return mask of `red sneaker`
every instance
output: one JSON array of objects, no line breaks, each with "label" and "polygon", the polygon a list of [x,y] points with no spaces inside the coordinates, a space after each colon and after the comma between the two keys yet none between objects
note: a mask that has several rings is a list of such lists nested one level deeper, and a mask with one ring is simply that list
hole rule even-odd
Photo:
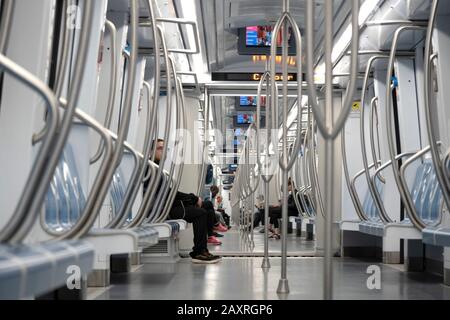
[{"label": "red sneaker", "polygon": [[221,224],[217,225],[219,226],[214,227],[214,230],[218,232],[227,232],[228,230],[229,229],[225,227]]},{"label": "red sneaker", "polygon": [[216,245],[220,245],[223,243],[216,238],[217,237],[212,236],[208,238],[208,244]]}]

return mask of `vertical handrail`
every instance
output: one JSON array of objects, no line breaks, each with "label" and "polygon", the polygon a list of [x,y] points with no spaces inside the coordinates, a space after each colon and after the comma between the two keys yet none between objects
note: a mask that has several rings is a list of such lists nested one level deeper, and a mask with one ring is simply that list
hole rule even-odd
[{"label": "vertical handrail", "polygon": [[83,7],[83,16],[81,30],[80,41],[78,49],[77,59],[73,79],[73,84],[69,92],[68,99],[68,105],[61,123],[58,128],[58,135],[54,143],[54,149],[47,159],[47,164],[45,172],[41,178],[38,187],[30,189],[35,186],[26,185],[26,194],[16,209],[15,215],[24,216],[26,212],[30,212],[18,231],[10,241],[16,243],[22,241],[26,236],[33,226],[41,209],[49,186],[59,161],[68,138],[75,112],[80,96],[81,89],[86,67],[86,63],[89,49],[89,44],[91,36],[91,31],[93,23],[93,3],[87,1]]},{"label": "vertical handrail", "polygon": [[438,0],[433,0],[430,11],[430,16],[427,30],[425,46],[425,64],[424,68],[425,76],[425,112],[427,128],[427,132],[430,145],[430,150],[434,167],[439,184],[442,190],[444,200],[447,208],[450,208],[450,178],[444,171],[442,165],[440,152],[438,148],[435,129],[440,127],[434,123],[433,107],[431,91],[432,80],[431,79],[431,67],[432,45],[433,35],[437,17],[438,8],[440,1]]},{"label": "vertical handrail", "polygon": [[[121,121],[110,162],[103,176],[103,182],[92,188],[89,197],[96,197],[96,204],[103,202],[109,190],[112,179],[121,162],[123,156],[125,145],[125,141],[128,134],[130,123],[134,90],[136,83],[137,59],[138,37],[137,39],[138,19],[138,3],[135,1],[130,1],[130,10],[131,14],[130,25],[130,44],[131,50],[129,58],[129,64],[127,84],[124,102],[124,106]],[[70,239],[76,237],[80,237],[88,233],[95,222],[96,215],[91,215],[86,211],[89,207],[85,207],[85,212],[74,227],[70,231],[59,238],[59,240]]]},{"label": "vertical handrail", "polygon": [[[405,186],[407,186],[406,175],[406,169],[418,159],[422,157],[430,151],[431,147],[427,145],[427,147],[421,150],[414,155],[407,159],[400,169],[400,178]],[[421,222],[424,226],[428,226],[427,225],[422,219],[419,215],[419,214],[415,206],[414,205],[414,209],[411,213],[414,217],[416,220],[421,221]],[[440,212],[439,215],[439,219],[432,225],[430,226],[435,227],[441,224],[442,222],[442,212]],[[407,188],[407,196],[413,201],[410,191]]]},{"label": "vertical handrail", "polygon": [[[138,24],[141,27],[151,27],[152,31],[154,46],[154,75],[153,100],[151,96],[151,87],[149,83],[144,80],[143,85],[146,90],[148,108],[146,122],[143,152],[143,158],[141,161],[139,170],[136,179],[129,182],[132,183],[133,189],[128,200],[124,201],[123,212],[127,212],[131,210],[145,177],[146,171],[149,165],[148,160],[150,157],[152,144],[151,140],[155,133],[157,120],[156,115],[159,101],[160,91],[161,68],[160,61],[160,43],[156,26],[155,19],[154,10],[152,2],[149,0],[146,3],[148,8],[150,19],[150,25],[143,23]],[[127,228],[136,226],[135,222],[139,221],[139,213],[128,223]],[[117,223],[116,227],[120,228],[123,227],[126,222],[126,215],[122,215],[122,219]],[[157,188],[150,184],[148,188]],[[154,147],[156,152],[156,141],[155,139]]]},{"label": "vertical handrail", "polygon": [[[270,182],[273,178],[273,174],[270,174],[271,171],[269,167],[271,162],[269,161],[270,153],[269,149],[272,130],[273,130],[272,123],[273,111],[269,94],[270,90],[270,80],[269,82],[270,72],[266,71],[261,78],[258,86],[257,95],[257,114],[256,118],[257,134],[257,140],[256,144],[257,152],[257,159],[261,172],[261,177],[264,183],[264,191],[265,197],[264,202],[265,208],[264,215],[265,219],[264,232],[264,256],[261,268],[266,269],[271,268],[269,257],[269,230],[268,226],[269,216],[269,186]],[[266,87],[266,144],[265,161],[264,166],[261,160],[260,147],[261,147],[259,139],[261,132],[261,109],[262,87],[265,83]],[[266,70],[269,70],[269,59],[267,59]]]},{"label": "vertical handrail", "polygon": [[[106,177],[105,174],[109,167],[113,152],[113,139],[115,139],[108,130],[101,125],[94,119],[78,108],[75,111],[75,116],[80,120],[82,125],[88,126],[95,130],[100,136],[103,141],[104,147],[104,157],[95,178],[81,214],[80,220],[89,221],[85,224],[83,224],[78,221],[72,224],[70,230],[64,230],[64,232],[59,232],[50,228],[46,227],[46,223],[43,221],[44,217],[44,211],[41,215],[41,225],[48,234],[54,236],[56,241],[63,239],[79,238],[86,233],[91,222],[95,221],[100,211],[103,204],[103,198],[98,196],[98,191],[104,183]],[[67,110],[67,101],[60,97],[60,106]]]},{"label": "vertical handrail", "polygon": [[[148,189],[141,204],[136,217],[129,227],[134,227],[142,224],[151,221],[148,216],[151,205],[153,204],[155,195],[160,187],[161,177],[163,173],[164,163],[167,150],[167,143],[165,142],[161,160],[158,166],[157,172],[151,178]],[[166,110],[172,110],[172,87],[170,83],[171,79],[170,62],[163,30],[160,26],[155,25],[160,40],[160,44],[162,51],[166,68],[167,88]],[[170,112],[166,111],[166,127],[164,133],[164,138],[168,137],[167,117],[170,116]],[[155,139],[154,147],[156,152],[157,139]],[[155,159],[155,151],[153,154],[153,162]],[[159,135],[157,131],[155,135]]]},{"label": "vertical handrail", "polygon": [[397,135],[393,130],[393,125],[392,120],[393,110],[391,92],[392,90],[391,85],[392,73],[394,70],[394,63],[400,35],[405,31],[410,30],[426,30],[424,27],[412,25],[408,25],[406,26],[401,26],[395,31],[392,45],[388,64],[386,80],[386,120],[389,156],[392,162],[392,167],[396,184],[399,190],[400,196],[409,217],[414,226],[420,230],[422,230],[425,226],[421,220],[416,218],[414,214],[415,206],[411,198],[407,193],[407,188],[403,183],[400,176],[400,170],[398,161],[396,160],[397,150],[394,135]]},{"label": "vertical handrail", "polygon": [[361,221],[366,221],[369,219],[364,212],[362,204],[356,192],[352,186],[351,181],[348,165],[347,153],[346,148],[346,135],[345,130],[346,126],[344,126],[341,137],[341,148],[343,163],[344,175],[348,192],[350,196],[354,206],[356,212],[358,216]]},{"label": "vertical handrail", "polygon": [[[375,192],[376,186],[372,184],[372,180],[370,175],[370,171],[368,167],[367,149],[366,142],[365,117],[365,103],[368,87],[370,72],[374,63],[378,60],[387,59],[387,57],[382,55],[377,55],[370,58],[367,64],[362,91],[361,99],[360,122],[361,149],[363,164],[365,172],[366,180],[369,188],[369,192],[379,213],[381,220],[384,224],[391,223],[393,222],[386,212],[382,199],[380,199],[377,192]],[[378,162],[375,160],[374,165],[375,171],[378,167]],[[371,104],[372,106],[373,99]]]},{"label": "vertical handrail", "polygon": [[[324,218],[326,218],[324,202],[318,174],[318,167],[316,155],[317,154],[316,147],[316,143],[314,134],[317,129],[315,125],[316,122],[312,114],[312,127],[316,129],[311,130],[310,137],[310,158],[311,164],[310,169],[312,172],[311,176],[312,176],[313,185],[314,189],[314,195],[317,200],[316,208],[315,209],[316,213],[319,211]],[[320,209],[321,210],[317,210],[317,204]]]},{"label": "vertical handrail", "polygon": [[[163,210],[163,214],[161,220],[161,221],[165,221],[169,215],[175,197],[181,183],[181,179],[184,169],[184,160],[185,138],[183,134],[181,144],[178,138],[176,143],[181,146],[181,153],[180,157],[181,163],[179,163],[179,169],[177,175],[175,179],[176,183],[174,189],[173,187],[172,193],[169,197],[167,201]],[[181,107],[177,115],[179,118],[178,122],[182,124],[180,130],[183,132],[186,128],[187,121],[186,116],[187,118],[185,107],[185,101],[182,84],[180,78],[177,78],[178,86],[180,101],[180,105]],[[179,155],[178,146],[177,147],[177,155]]]},{"label": "vertical handrail", "polygon": [[32,212],[25,210],[17,210],[27,197],[31,201],[32,194],[41,182],[41,178],[46,169],[48,156],[53,152],[53,143],[56,136],[59,117],[57,103],[57,99],[49,88],[38,78],[0,53],[0,70],[7,73],[39,94],[43,98],[48,110],[47,127],[45,138],[36,156],[35,161],[27,179],[27,183],[22,192],[20,203],[16,207],[15,211],[11,218],[0,231],[0,242],[8,241],[14,234],[21,225],[22,221],[26,219],[26,215],[32,215]]},{"label": "vertical handrail", "polygon": [[6,52],[9,40],[12,22],[12,18],[14,13],[14,1],[12,0],[2,0],[3,7],[1,19],[0,30],[0,54],[6,55]]},{"label": "vertical handrail", "polygon": [[[110,46],[111,48],[110,52],[111,58],[111,62],[110,69],[111,79],[109,89],[109,94],[107,106],[107,110],[105,115],[104,126],[106,129],[110,129],[114,110],[115,100],[117,88],[117,73],[118,57],[116,53],[117,43],[117,31],[115,26],[113,22],[106,20],[105,29],[109,31],[110,36],[111,40]],[[104,147],[102,142],[100,141],[96,154],[90,159],[90,165],[95,163],[102,157]]]},{"label": "vertical handrail", "polygon": [[[169,201],[170,197],[174,196],[178,190],[171,186],[173,182],[174,177],[174,173],[177,163],[177,159],[171,159],[171,164],[166,184],[160,198],[157,198],[156,205],[153,209],[156,213],[155,218],[155,222],[161,222],[162,218],[164,217],[165,213],[162,207],[164,205],[163,199],[165,199],[166,205]],[[175,66],[173,59],[170,59],[170,66],[172,73],[174,82],[175,96],[175,100],[174,109],[176,114],[175,121],[175,133],[173,151],[172,155],[176,157],[178,153],[179,144],[177,143],[179,139],[180,133],[179,129],[181,121],[180,113],[181,107],[179,107],[181,104],[180,90],[181,92],[182,90],[179,86],[182,82],[177,82],[178,78]],[[172,124],[171,126],[171,132],[172,130]],[[172,110],[169,111],[172,113]]]},{"label": "vertical handrail", "polygon": [[341,131],[351,111],[353,97],[356,87],[357,74],[359,63],[359,0],[352,0],[352,33],[350,78],[346,95],[344,99],[343,106],[337,118],[336,122],[333,122],[333,87],[332,83],[333,73],[333,63],[332,59],[333,43],[333,1],[325,1],[325,70],[326,68],[325,81],[326,90],[325,97],[325,115],[321,110],[314,87],[314,72],[313,68],[314,46],[314,0],[307,0],[306,26],[308,43],[307,48],[307,74],[309,98],[316,121],[317,125],[325,140],[325,199],[327,216],[325,220],[324,229],[325,244],[324,253],[324,299],[329,300],[333,298],[332,240],[333,228],[332,230],[334,206],[334,179],[333,170],[335,156],[334,151],[335,147],[334,142]]},{"label": "vertical handrail", "polygon": [[[70,51],[70,45],[72,30],[67,27],[67,22],[62,24],[64,30],[61,47],[62,51],[58,59],[58,65],[56,73],[55,81],[55,85],[54,89],[55,95],[58,99],[62,97],[66,81],[65,80],[68,65],[69,61]],[[45,135],[47,128],[45,125],[40,132],[34,134],[32,140],[33,145],[34,145],[41,141]],[[63,9],[64,13],[65,21],[67,21],[68,9],[74,0],[64,0],[64,7]]]},{"label": "vertical handrail", "polygon": [[[288,101],[288,67],[287,63],[288,53],[288,23],[291,25],[296,42],[296,48],[297,84],[297,123],[301,124],[302,76],[302,61],[301,57],[302,47],[302,37],[298,25],[292,17],[289,11],[289,0],[283,0],[283,14],[274,27],[271,50],[271,62],[270,66],[272,105],[275,106],[277,97],[276,86],[276,68],[277,42],[281,29],[283,33],[282,38],[282,88],[283,104],[282,137],[283,151],[279,161],[280,168],[282,169],[283,175],[282,224],[282,230],[281,261],[282,265],[281,270],[281,276],[278,287],[277,292],[286,294],[290,292],[287,276],[287,252],[288,196],[288,176],[289,172],[297,158],[301,144],[300,139],[296,138],[294,149],[290,158],[288,154],[287,132],[286,121],[287,123]],[[297,133],[300,132],[300,126],[297,126]],[[275,118],[278,114],[278,110],[275,110]]]},{"label": "vertical handrail", "polygon": [[209,128],[210,106],[210,97],[208,88],[205,87],[204,92],[205,101],[204,110],[204,141],[202,157],[201,169],[198,186],[197,193],[198,196],[201,196],[202,190],[204,188],[206,176],[206,170],[208,158],[209,135]]},{"label": "vertical handrail", "polygon": [[[375,164],[375,170],[378,168],[382,160],[381,157],[381,150],[380,141],[379,126],[378,97],[374,97],[371,102],[371,111],[369,117],[370,128],[369,133],[371,144],[371,149],[373,161]],[[378,157],[377,154],[377,149],[375,145],[374,128],[374,120],[376,120],[377,143],[378,149]],[[380,177],[382,182],[386,183],[384,177]]]}]

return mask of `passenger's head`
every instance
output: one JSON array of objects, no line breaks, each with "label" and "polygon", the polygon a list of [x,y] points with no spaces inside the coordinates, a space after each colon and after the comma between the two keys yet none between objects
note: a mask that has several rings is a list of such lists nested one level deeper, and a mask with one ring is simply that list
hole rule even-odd
[{"label": "passenger's head", "polygon": [[211,186],[210,190],[211,192],[212,198],[215,198],[219,192],[219,188],[216,186]]},{"label": "passenger's head", "polygon": [[292,187],[292,182],[291,178],[289,178],[288,185],[288,191],[291,192],[292,192],[293,188]]},{"label": "passenger's head", "polygon": [[164,140],[160,139],[158,139],[156,145],[156,149],[155,162],[159,164],[160,160],[161,160],[164,147]]},{"label": "passenger's head", "polygon": [[223,199],[221,195],[217,195],[216,199],[217,203],[220,203],[218,204],[222,203]]}]

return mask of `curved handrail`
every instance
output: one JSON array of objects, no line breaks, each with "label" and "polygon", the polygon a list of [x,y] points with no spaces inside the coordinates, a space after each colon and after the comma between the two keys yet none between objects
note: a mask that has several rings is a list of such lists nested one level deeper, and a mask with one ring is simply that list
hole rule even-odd
[{"label": "curved handrail", "polygon": [[[374,97],[371,102],[371,110],[369,120],[370,126],[369,135],[370,133],[371,149],[372,155],[374,163],[376,163],[375,168],[375,170],[378,169],[378,163],[381,162],[381,151],[380,142],[379,127],[378,129],[379,124],[378,103],[377,105],[378,97]],[[378,150],[378,154],[380,158],[377,157],[377,153],[375,145],[374,128],[374,119],[376,119],[377,137]],[[384,183],[386,182],[384,177],[379,177],[383,179],[380,181]]]},{"label": "curved handrail", "polygon": [[[381,182],[381,172],[388,168],[388,167],[392,165],[392,161],[390,160],[384,164],[377,169],[374,174],[371,178],[372,183],[375,185],[376,185],[376,181],[378,178]],[[396,160],[399,160],[403,158],[412,156],[416,154],[418,152],[406,152],[396,156]],[[382,199],[381,195],[378,190],[379,189],[375,189],[375,192],[378,198]]]},{"label": "curved handrail", "polygon": [[[170,135],[172,128],[173,108],[177,111],[177,107],[179,103],[179,95],[178,84],[176,80],[177,76],[172,56],[169,56],[169,63],[166,68],[170,69],[170,73],[173,78],[174,87],[175,91],[175,104],[171,102],[170,108],[166,110],[166,121],[164,141],[165,154],[161,157],[162,169],[168,160],[167,153],[168,148]],[[152,221],[157,221],[162,214],[161,209],[162,204],[164,199],[166,199],[169,193],[169,182],[173,175],[174,168],[175,166],[172,160],[171,163],[168,178],[165,182],[163,179],[163,184],[160,189],[156,197],[153,207],[147,220],[148,222]],[[172,95],[166,97],[170,100],[173,99]],[[170,80],[168,77],[168,84],[170,87]]]},{"label": "curved handrail", "polygon": [[[64,230],[61,232],[47,227],[45,220],[44,212],[41,213],[40,223],[44,230],[50,235],[56,237],[56,241],[64,239],[80,238],[82,236],[89,230],[88,226],[92,226],[101,209],[103,202],[98,193],[105,179],[105,173],[108,169],[112,157],[113,149],[113,138],[110,132],[106,129],[94,119],[78,108],[75,111],[75,116],[82,121],[81,124],[90,127],[98,133],[103,141],[104,147],[104,157],[98,171],[82,212],[80,216],[80,220],[76,222],[72,225],[70,230]],[[65,109],[67,108],[67,101],[60,97],[60,106]],[[80,222],[81,219],[83,223]]]},{"label": "curved handrail", "polygon": [[11,26],[12,22],[12,18],[14,11],[14,1],[12,0],[4,0],[3,3],[3,10],[1,18],[0,31],[1,29],[0,38],[0,54],[6,55],[6,52],[9,40]]},{"label": "curved handrail", "polygon": [[[110,185],[114,175],[121,162],[125,147],[125,143],[128,133],[130,124],[131,114],[133,103],[133,95],[136,82],[138,40],[137,36],[138,24],[138,3],[131,1],[130,6],[131,17],[130,22],[130,41],[131,51],[129,55],[129,64],[127,84],[124,101],[124,106],[122,114],[121,124],[118,131],[117,137],[109,165],[103,176],[103,181],[98,184],[98,188],[91,190],[89,197],[97,197],[97,203],[103,202],[109,191]],[[95,222],[96,216],[92,215],[83,215],[72,229],[66,234],[59,240],[83,236],[88,233]],[[115,136],[113,133],[108,130],[110,136]]]},{"label": "curved handrail", "polygon": [[[156,213],[154,221],[159,222],[163,222],[168,214],[167,210],[164,210],[163,205],[166,206],[170,202],[170,198],[175,197],[178,187],[175,188],[173,184],[175,181],[175,185],[177,185],[179,181],[174,180],[174,173],[178,163],[178,159],[172,159],[170,168],[169,172],[168,181],[165,186],[162,194],[162,198],[156,200],[156,205],[153,209]],[[178,142],[180,138],[181,117],[180,113],[181,109],[181,96],[182,86],[180,89],[181,81],[178,81],[178,77],[173,59],[170,59],[170,66],[174,79],[175,99],[176,103],[174,104],[175,108],[176,117],[175,118],[175,125],[176,133],[175,131],[173,154],[176,158],[178,156],[179,146]],[[162,200],[165,199],[165,205]],[[178,169],[178,175],[180,172]]]},{"label": "curved handrail", "polygon": [[450,177],[446,174],[445,174],[437,144],[437,139],[435,131],[436,126],[434,122],[433,107],[431,91],[431,62],[432,42],[435,25],[436,23],[438,7],[440,2],[439,0],[433,0],[430,11],[430,15],[425,42],[425,64],[424,68],[425,78],[425,112],[428,137],[432,159],[438,181],[442,191],[445,204],[447,208],[450,208]]},{"label": "curved handrail", "polygon": [[[365,118],[365,103],[370,73],[374,63],[378,60],[387,59],[387,57],[383,55],[375,55],[369,59],[366,70],[365,74],[364,83],[362,89],[361,102],[360,121],[361,149],[363,164],[365,172],[366,179],[368,184],[370,195],[373,199],[375,205],[377,209],[380,214],[381,219],[384,224],[390,223],[394,222],[388,216],[385,208],[381,199],[377,195],[375,191],[376,188],[372,181],[370,177],[370,172],[368,167],[367,150],[366,141]],[[376,159],[374,163],[374,168],[377,169],[378,165]],[[376,100],[372,100],[372,102]]]},{"label": "curved handrail", "polygon": [[91,34],[88,30],[91,30],[93,22],[93,4],[89,2],[89,5],[84,6],[83,10],[82,29],[87,32],[81,32],[80,41],[78,48],[77,61],[68,100],[68,107],[58,128],[58,134],[55,139],[52,152],[48,155],[44,174],[41,177],[38,185],[32,189],[27,185],[27,189],[30,193],[26,195],[25,199],[23,198],[16,210],[15,215],[24,217],[26,213],[30,212],[26,219],[21,223],[20,228],[9,241],[16,243],[22,241],[27,235],[33,226],[42,207],[46,194],[68,138],[75,112],[76,106],[79,100],[82,82],[84,76]]},{"label": "curved handrail", "polygon": [[[130,183],[133,187],[129,198],[124,200],[123,209],[123,213],[129,212],[132,208],[142,184],[146,179],[145,175],[148,167],[148,160],[152,152],[151,147],[152,147],[151,140],[157,131],[157,110],[159,101],[160,91],[161,65],[160,67],[160,43],[156,26],[153,6],[152,1],[146,1],[148,8],[154,41],[155,55],[153,98],[151,96],[151,87],[149,83],[145,81],[143,83],[144,88],[146,89],[147,95],[148,108],[146,122],[143,152],[143,158],[140,164],[136,179],[130,181]],[[122,214],[122,219],[114,225],[119,228],[123,227],[126,222],[126,215]],[[137,226],[134,223],[139,215],[139,212],[128,224],[126,228]],[[152,160],[154,163],[156,152],[156,143],[154,143],[154,150]],[[142,26],[149,27],[146,24],[140,24],[141,28]]]},{"label": "curved handrail", "polygon": [[[352,0],[352,46],[350,79],[347,93],[344,99],[342,110],[334,124],[326,123],[326,117],[317,103],[318,99],[314,87],[314,72],[313,68],[314,64],[314,13],[314,0],[307,0],[306,15],[306,28],[307,32],[306,36],[308,42],[306,56],[307,54],[307,70],[306,74],[308,83],[308,91],[313,112],[318,126],[323,136],[327,140],[334,140],[340,133],[351,111],[352,101],[354,93],[356,89],[356,84],[359,61],[359,0]],[[327,102],[331,104],[333,63],[331,57],[333,46],[333,28],[332,24],[333,18],[333,6],[332,2],[325,1],[325,18],[328,29],[325,32],[325,57],[326,71]],[[328,112],[331,112],[330,105],[327,105]]]},{"label": "curved handrail", "polygon": [[[134,220],[130,223],[128,227],[135,227],[141,225],[145,222],[151,221],[148,217],[150,208],[154,201],[154,198],[160,186],[164,165],[167,149],[167,143],[164,143],[164,147],[161,159],[156,173],[151,176],[149,184],[149,188],[145,194],[140,206],[137,214]],[[170,85],[171,77],[170,62],[165,38],[164,37],[164,33],[161,27],[155,25],[160,41],[160,45],[162,50],[166,68],[167,85],[166,114],[166,127],[164,133],[165,141],[169,135],[167,117],[171,116],[172,104],[172,86]],[[152,159],[154,162],[156,151],[156,142],[155,144]],[[157,115],[156,109],[154,114]]]},{"label": "curved handrail", "polygon": [[[60,57],[60,63],[58,63],[58,68],[56,73],[55,82],[55,87],[54,89],[55,95],[58,99],[62,96],[64,88],[65,82],[65,78],[69,60],[70,46],[70,42],[72,30],[70,28],[64,27],[64,33],[61,46],[62,50]],[[47,128],[45,125],[40,132],[34,134],[32,140],[33,145],[34,145],[41,141],[45,135]],[[65,17],[65,20],[67,20],[67,10],[73,2],[73,0],[65,0],[63,9]]]},{"label": "curved handrail", "polygon": [[[406,169],[418,159],[430,152],[431,148],[432,147],[428,146],[427,147],[423,149],[411,157],[406,161],[405,162],[400,169],[400,177],[404,185],[407,186],[406,175]],[[414,210],[411,213],[417,221],[420,221],[423,226],[422,230],[423,229],[428,226],[422,219],[419,215],[417,211],[416,206],[414,206]],[[433,227],[441,224],[442,220],[442,214],[439,214],[439,221],[432,225]],[[407,194],[410,199],[411,203],[413,200],[410,191]]]},{"label": "curved handrail", "polygon": [[[184,169],[184,156],[185,140],[183,134],[182,139],[183,140],[180,144],[180,138],[177,139],[177,144],[181,145],[181,156],[178,151],[178,145],[177,148],[177,155],[180,155],[181,162],[178,167],[179,167],[176,179],[175,178],[176,184],[174,189],[173,187],[172,193],[169,197],[164,208],[163,207],[163,211],[162,217],[160,221],[165,221],[169,215],[174,200],[177,192],[181,183],[181,179]],[[180,130],[183,131],[186,129],[187,121],[187,116],[185,108],[185,101],[181,79],[177,77],[178,87],[181,107],[179,112],[176,113],[179,118],[176,122],[181,124]]]},{"label": "curved handrail", "polygon": [[[356,173],[356,174],[351,181],[350,186],[351,189],[360,204],[359,196],[357,192],[356,186],[356,182],[358,178],[359,178],[365,173],[365,169],[364,169],[360,171]],[[361,205],[362,214],[364,219],[361,221],[367,221],[370,219],[368,218]],[[373,163],[369,165],[369,169],[371,169],[375,166],[374,165]]]},{"label": "curved handrail", "polygon": [[[346,148],[346,135],[345,130],[346,126],[344,126],[341,137],[341,149],[343,164],[344,175],[346,183],[347,188],[355,209],[358,216],[361,221],[367,221],[368,219],[367,215],[364,212],[362,204],[357,195],[356,190],[352,186],[348,165],[348,162]],[[364,169],[363,173],[366,171]]]},{"label": "curved handrail", "polygon": [[400,196],[403,203],[405,205],[406,211],[412,222],[415,227],[421,230],[423,226],[420,220],[416,220],[413,213],[415,209],[414,204],[411,199],[407,194],[407,188],[403,183],[400,177],[400,173],[399,164],[396,159],[397,152],[393,129],[392,120],[393,108],[391,98],[391,78],[394,67],[395,54],[398,46],[399,37],[404,31],[413,30],[426,30],[426,28],[419,26],[409,25],[407,26],[401,26],[395,31],[391,50],[388,64],[386,82],[386,120],[389,156],[392,162],[392,167],[394,174],[395,181],[399,190]]},{"label": "curved handrail", "polygon": [[[111,56],[111,64],[110,68],[111,80],[109,90],[109,94],[106,115],[105,114],[104,127],[110,130],[114,110],[116,93],[117,89],[117,72],[118,58],[116,53],[117,41],[117,31],[115,26],[112,21],[106,20],[105,27],[110,33],[111,42],[110,46],[111,48],[110,52]],[[103,146],[101,142],[100,142],[96,153],[90,161],[91,165],[97,162],[101,157],[103,153]]]},{"label": "curved handrail", "polygon": [[43,142],[36,156],[34,164],[30,172],[20,198],[21,200],[17,205],[11,218],[0,231],[0,242],[5,242],[11,237],[20,226],[22,222],[30,212],[25,209],[29,204],[24,201],[32,201],[33,193],[41,181],[41,177],[46,169],[48,156],[52,151],[53,144],[57,131],[59,116],[57,104],[57,100],[50,89],[42,81],[32,74],[0,53],[0,65],[1,71],[6,72],[39,94],[43,98],[48,110],[46,138]]},{"label": "curved handrail", "polygon": [[202,159],[201,167],[201,171],[199,177],[199,181],[198,186],[197,193],[200,197],[203,188],[205,184],[206,174],[206,170],[208,158],[209,133],[210,105],[210,99],[208,87],[204,89],[205,104],[203,109],[204,111],[204,139]]}]

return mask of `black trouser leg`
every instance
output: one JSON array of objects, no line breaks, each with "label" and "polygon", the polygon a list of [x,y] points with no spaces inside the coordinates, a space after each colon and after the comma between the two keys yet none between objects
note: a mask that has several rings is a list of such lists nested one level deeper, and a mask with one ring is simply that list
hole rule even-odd
[{"label": "black trouser leg", "polygon": [[282,215],[282,211],[281,207],[279,208],[271,208],[269,212],[270,222],[274,227],[275,228],[279,228],[279,225],[278,220],[281,219]]},{"label": "black trouser leg", "polygon": [[203,204],[202,208],[207,211],[207,226],[208,236],[213,236],[214,234],[214,226],[218,224],[216,217],[214,207],[211,201],[204,201]]},{"label": "black trouser leg", "polygon": [[172,208],[170,215],[170,219],[184,219],[189,223],[193,223],[194,240],[194,245],[193,249],[194,253],[202,253],[207,250],[207,219],[208,213],[203,209],[190,206],[183,209],[182,207]]}]

